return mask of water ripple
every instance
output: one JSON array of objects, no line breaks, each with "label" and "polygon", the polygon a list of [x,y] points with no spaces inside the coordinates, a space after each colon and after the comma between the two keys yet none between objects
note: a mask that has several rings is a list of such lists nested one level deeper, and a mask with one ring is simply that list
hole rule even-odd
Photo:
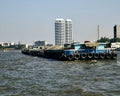
[{"label": "water ripple", "polygon": [[120,62],[119,60],[115,61],[109,60],[104,60],[98,61],[95,63],[88,61],[77,61],[73,62],[63,61],[59,61],[37,57],[35,57],[24,55],[19,51],[14,51],[6,52],[0,51],[0,96],[119,96],[120,92],[120,81],[119,83],[120,77]]}]

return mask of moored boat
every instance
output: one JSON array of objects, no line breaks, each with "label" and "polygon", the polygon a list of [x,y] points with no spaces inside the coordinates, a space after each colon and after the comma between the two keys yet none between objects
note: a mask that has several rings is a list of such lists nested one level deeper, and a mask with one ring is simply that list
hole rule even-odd
[{"label": "moored boat", "polygon": [[60,60],[66,60],[70,61],[79,60],[92,60],[103,59],[101,60],[106,59],[115,59],[117,58],[117,54],[112,50],[109,48],[104,47],[106,46],[105,43],[87,43],[83,44],[79,43],[72,43],[70,47],[68,48],[63,47],[59,46],[54,46],[46,48],[45,47],[41,47],[30,49],[26,49],[22,51],[22,53],[34,56],[36,56],[48,58]]}]

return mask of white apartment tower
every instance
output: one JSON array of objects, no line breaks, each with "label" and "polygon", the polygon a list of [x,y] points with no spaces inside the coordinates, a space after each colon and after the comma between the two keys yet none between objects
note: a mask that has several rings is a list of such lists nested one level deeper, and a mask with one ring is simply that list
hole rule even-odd
[{"label": "white apartment tower", "polygon": [[55,22],[55,45],[64,45],[64,39],[65,27],[65,23],[64,19],[60,18],[61,19],[56,19]]},{"label": "white apartment tower", "polygon": [[68,19],[65,21],[64,19],[60,18],[61,19],[56,19],[55,22],[55,45],[64,45],[64,43],[68,44],[72,43],[72,20]]},{"label": "white apartment tower", "polygon": [[66,39],[65,37],[66,41],[65,43],[67,44],[71,44],[72,42],[72,20],[71,19],[67,19],[65,22],[65,35]]}]

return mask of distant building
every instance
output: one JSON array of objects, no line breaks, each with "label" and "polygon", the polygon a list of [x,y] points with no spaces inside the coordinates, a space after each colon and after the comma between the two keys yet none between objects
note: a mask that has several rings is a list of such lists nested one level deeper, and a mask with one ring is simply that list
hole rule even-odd
[{"label": "distant building", "polygon": [[11,45],[15,45],[15,43],[13,42],[11,42]]},{"label": "distant building", "polygon": [[65,22],[65,35],[66,39],[65,37],[66,41],[65,43],[67,44],[71,44],[72,42],[72,20],[71,19],[67,19]]},{"label": "distant building", "polygon": [[65,36],[64,38],[65,27],[65,23],[64,19],[60,18],[61,19],[56,19],[55,22],[55,45],[64,45],[64,40]]},{"label": "distant building", "polygon": [[116,38],[120,38],[120,25],[115,25],[114,28],[114,40]]},{"label": "distant building", "polygon": [[120,43],[118,42],[114,42],[116,43],[111,43],[111,48],[120,48]]},{"label": "distant building", "polygon": [[46,46],[47,44],[47,42],[45,41],[35,41],[34,44],[36,46]]},{"label": "distant building", "polygon": [[1,44],[3,47],[7,47],[11,45],[11,43],[9,42],[1,42]]}]

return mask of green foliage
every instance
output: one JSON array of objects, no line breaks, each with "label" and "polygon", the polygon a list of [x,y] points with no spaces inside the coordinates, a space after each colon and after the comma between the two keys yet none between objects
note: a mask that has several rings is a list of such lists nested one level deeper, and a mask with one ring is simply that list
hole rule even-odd
[{"label": "green foliage", "polygon": [[111,43],[116,41],[115,40],[113,37],[110,41]]},{"label": "green foliage", "polygon": [[110,38],[110,43],[115,42],[120,42],[120,38],[112,38],[111,40]]},{"label": "green foliage", "polygon": [[0,50],[8,48],[16,49],[20,50],[25,48],[27,46],[24,44],[21,44],[17,45],[5,46],[0,45]]},{"label": "green foliage", "polygon": [[120,42],[120,38],[116,38],[112,41],[115,42]]},{"label": "green foliage", "polygon": [[106,37],[101,37],[101,39],[96,41],[98,42],[105,43],[110,42],[108,43],[116,42],[120,42],[120,38],[112,38],[110,39]]},{"label": "green foliage", "polygon": [[2,45],[0,45],[0,49],[3,49]]},{"label": "green foliage", "polygon": [[106,42],[110,42],[110,39],[106,37],[101,37],[101,39],[99,40],[97,40],[97,42],[106,43]]}]

